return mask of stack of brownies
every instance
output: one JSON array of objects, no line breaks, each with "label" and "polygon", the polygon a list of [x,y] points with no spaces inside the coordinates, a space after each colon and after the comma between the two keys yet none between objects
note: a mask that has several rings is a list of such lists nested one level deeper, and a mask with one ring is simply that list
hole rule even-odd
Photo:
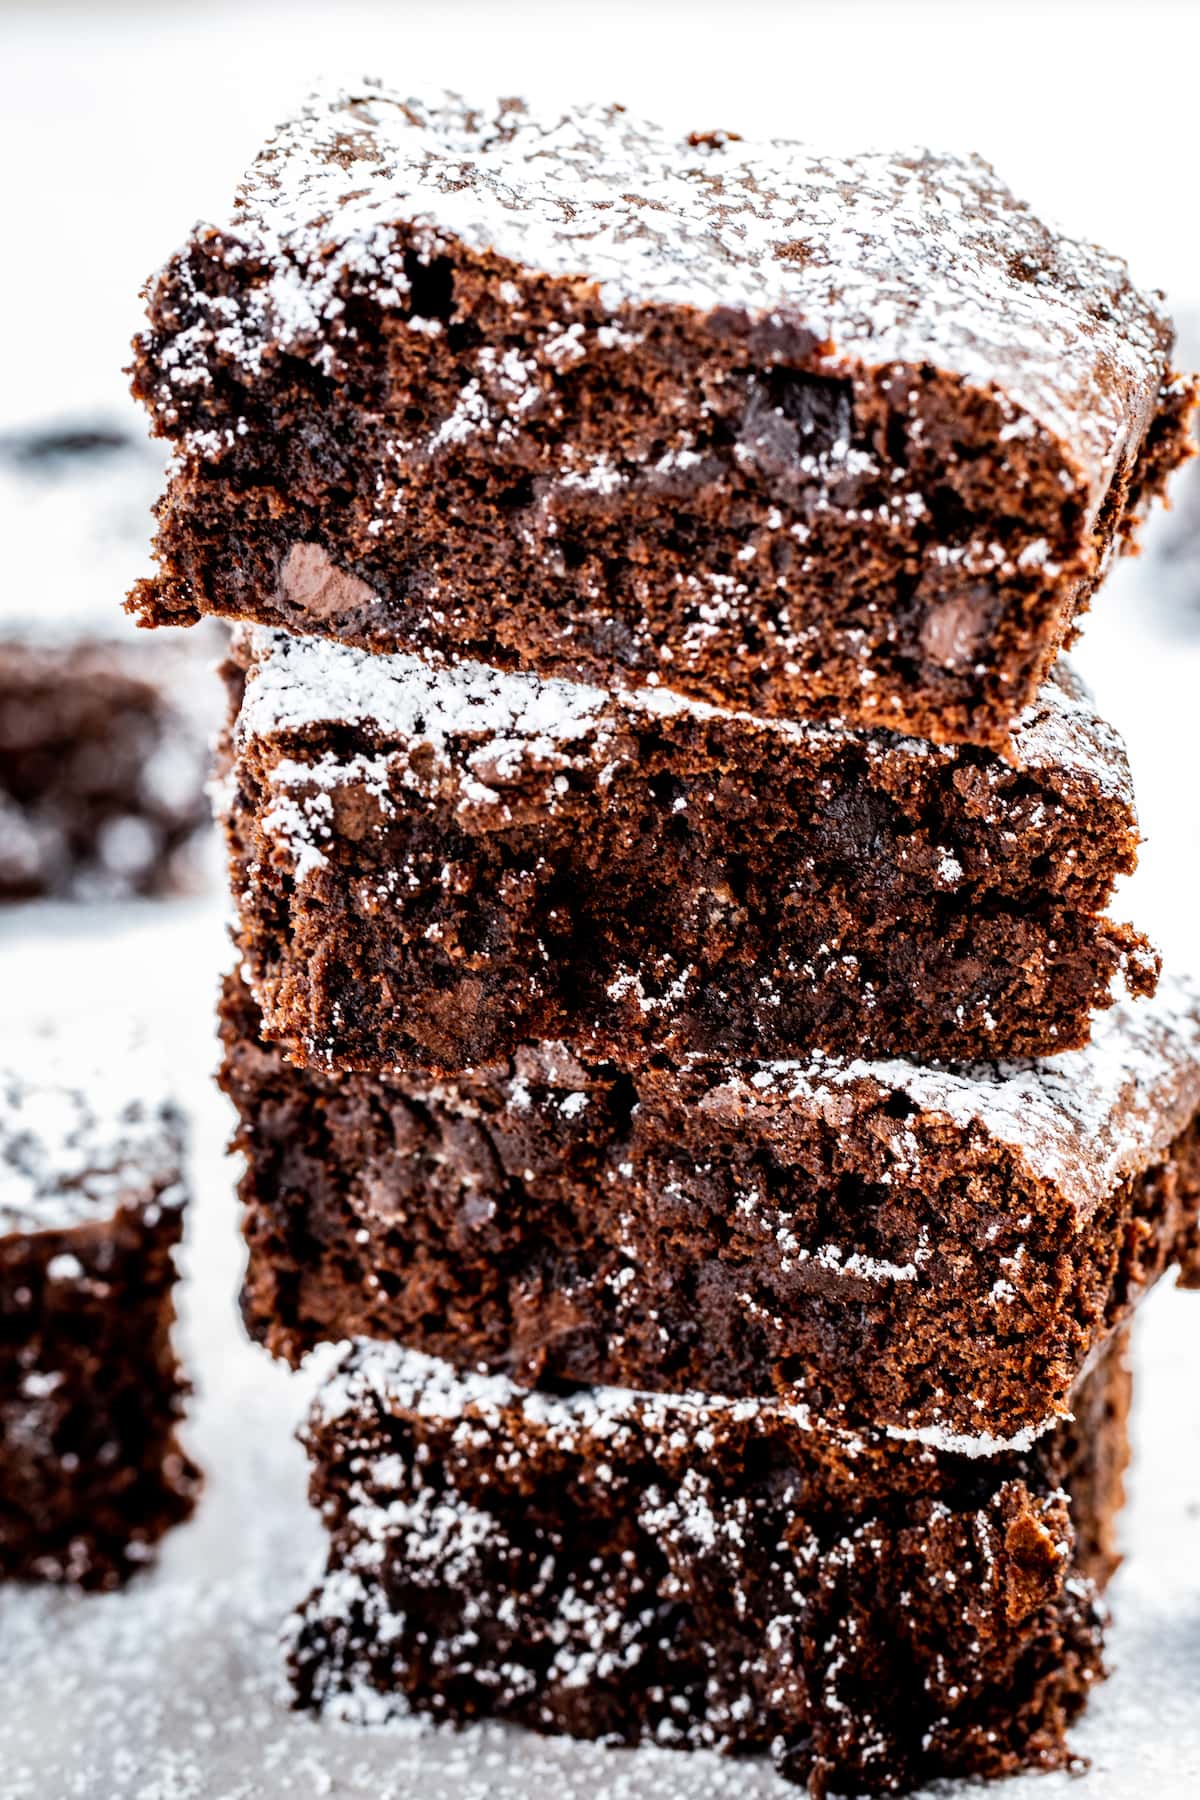
[{"label": "stack of brownies", "polygon": [[678,140],[608,107],[553,115],[414,100],[369,85],[314,100],[264,148],[224,228],[199,228],[153,284],[134,386],[176,454],[157,534],[158,573],[131,601],[147,624],[238,618],[223,793],[242,965],[224,989],[225,1084],[240,1113],[251,1332],[292,1362],[321,1342],[351,1339],[311,1418],[312,1490],[330,1529],[329,1571],[292,1626],[292,1670],[301,1702],[373,1717],[405,1705],[629,1742],[767,1750],[796,1781],[868,1791],[1065,1759],[1063,1731],[1101,1670],[1098,1593],[1113,1566],[1128,1400],[1121,1332],[1137,1300],[1172,1263],[1200,1274],[1200,1003],[1106,907],[1139,839],[1123,750],[1057,652],[1185,446],[1192,389],[1170,372],[1171,329],[1116,259],[1048,232],[976,159],[868,155],[845,161],[707,131]]}]

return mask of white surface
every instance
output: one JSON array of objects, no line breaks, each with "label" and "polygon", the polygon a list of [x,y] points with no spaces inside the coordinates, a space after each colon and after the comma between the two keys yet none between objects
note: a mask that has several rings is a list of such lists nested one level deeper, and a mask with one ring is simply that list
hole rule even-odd
[{"label": "white surface", "polygon": [[[0,135],[9,262],[0,291],[0,328],[7,351],[0,424],[56,413],[116,394],[137,285],[201,213],[223,212],[232,180],[311,70],[378,68],[471,86],[618,95],[665,117],[822,137],[837,145],[921,139],[982,149],[1020,192],[1131,255],[1138,277],[1200,296],[1200,237],[1193,228],[1195,9],[1146,4],[714,6],[437,5],[419,6],[0,7]],[[8,1019],[25,1010],[151,1015],[196,1116],[196,1192],[183,1339],[201,1389],[188,1439],[209,1477],[197,1518],[169,1541],[160,1567],[120,1596],[0,1592],[0,1800],[342,1800],[726,1800],[796,1794],[760,1768],[660,1753],[617,1753],[498,1731],[347,1731],[286,1712],[274,1633],[303,1590],[320,1538],[303,1502],[303,1462],[290,1434],[306,1389],[242,1341],[233,1306],[239,1265],[225,1107],[208,1082],[215,979],[227,956],[217,903],[108,910],[25,909],[0,916],[0,1008]],[[1066,1776],[1028,1779],[998,1791],[1043,1800],[1185,1799],[1200,1790],[1200,1399],[1194,1378],[1200,1297],[1161,1291],[1146,1309],[1139,1337],[1139,1457],[1125,1539],[1131,1556],[1115,1587],[1114,1671],[1073,1740],[1094,1765],[1082,1787]],[[1148,843],[1126,904],[1177,960],[1197,965],[1200,798],[1195,780],[1200,611],[1170,618],[1146,560],[1123,568],[1104,595],[1079,660],[1129,742]]]}]

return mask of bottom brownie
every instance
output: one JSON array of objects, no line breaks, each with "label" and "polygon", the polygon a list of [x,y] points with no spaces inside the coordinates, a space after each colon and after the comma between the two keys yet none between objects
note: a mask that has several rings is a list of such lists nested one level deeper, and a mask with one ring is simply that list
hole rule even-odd
[{"label": "bottom brownie", "polygon": [[148,1558],[152,1544],[191,1512],[199,1479],[176,1438],[186,1387],[172,1347],[174,1256],[183,1224],[182,1123],[172,1106],[146,1100],[143,1074],[123,1070],[119,1084],[29,1064],[43,1059],[44,1047],[36,1037],[22,1047],[19,1071],[0,1070],[0,1575],[115,1587]]},{"label": "bottom brownie", "polygon": [[990,1775],[1069,1762],[1064,1734],[1102,1670],[1099,1592],[1115,1565],[1113,1531],[1127,1455],[1128,1379],[1119,1337],[1078,1389],[1074,1414],[1024,1452],[973,1458],[887,1437],[834,1431],[786,1404],[594,1388],[563,1394],[519,1390],[503,1377],[461,1376],[441,1361],[356,1340],[318,1398],[305,1436],[313,1465],[310,1493],[332,1534],[326,1575],[291,1624],[291,1670],[299,1704],[372,1719],[412,1706],[455,1720],[488,1715],[604,1741],[770,1753],[781,1772],[811,1791],[895,1792],[944,1775]]}]

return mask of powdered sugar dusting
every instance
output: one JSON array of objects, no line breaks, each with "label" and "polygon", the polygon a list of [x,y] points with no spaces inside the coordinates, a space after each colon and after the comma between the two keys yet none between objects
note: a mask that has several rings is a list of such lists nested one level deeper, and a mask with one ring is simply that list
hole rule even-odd
[{"label": "powdered sugar dusting", "polygon": [[794,143],[735,141],[722,132],[681,140],[612,106],[536,112],[513,100],[477,109],[455,95],[411,97],[365,82],[359,89],[318,93],[271,140],[246,180],[220,250],[228,264],[249,260],[266,271],[241,311],[218,286],[198,297],[205,315],[167,348],[167,379],[181,387],[206,382],[213,351],[256,373],[271,343],[331,368],[346,332],[346,294],[369,289],[384,305],[399,304],[410,288],[396,227],[428,258],[455,246],[496,255],[520,268],[595,284],[603,304],[617,314],[642,304],[720,310],[800,325],[821,343],[830,373],[852,372],[857,365],[934,364],[1009,400],[1015,432],[1029,419],[1061,439],[1093,498],[1149,415],[1163,376],[1166,332],[1152,300],[1133,288],[1123,263],[1095,247],[1049,233],[978,158],[929,154],[828,156]]},{"label": "powdered sugar dusting", "polygon": [[965,1130],[978,1129],[1011,1148],[1036,1178],[1056,1185],[1084,1218],[1124,1177],[1144,1171],[1200,1109],[1200,991],[1193,982],[1168,975],[1152,998],[1122,1001],[1097,1019],[1089,1047],[1038,1060],[950,1069],[900,1060],[842,1060],[818,1054],[809,1062],[781,1061],[731,1076],[726,1085],[752,1105],[802,1100],[837,1111],[839,1092],[862,1082],[905,1095],[924,1112],[943,1115]]},{"label": "powdered sugar dusting", "polygon": [[11,1062],[0,1070],[0,1234],[62,1230],[111,1217],[120,1207],[180,1207],[184,1199],[180,1170],[183,1147],[183,1118],[167,1095],[162,1076],[148,1052],[111,1049],[110,1057],[94,1056],[48,1034],[10,1032],[5,1051]]},{"label": "powdered sugar dusting", "polygon": [[[411,654],[376,655],[335,641],[255,627],[240,628],[239,640],[250,657],[249,677],[235,733],[238,743],[330,723],[359,726],[406,745],[426,744],[443,763],[455,762],[478,781],[481,766],[496,780],[528,758],[563,759],[574,744],[581,759],[592,761],[625,721],[687,714],[699,720],[727,719],[793,743],[853,743],[877,758],[890,754],[962,760],[963,751],[893,734],[733,712],[655,686],[620,692],[519,671],[503,672],[472,660],[437,666]],[[1018,766],[1043,773],[1063,771],[1132,807],[1128,768],[1119,736],[1097,716],[1084,684],[1063,665],[1019,722],[1012,744]],[[332,780],[337,764],[326,762],[323,781]],[[312,765],[296,762],[310,778]]]},{"label": "powdered sugar dusting", "polygon": [[[319,1390],[313,1404],[313,1424],[330,1424],[376,1402],[386,1409],[432,1419],[453,1420],[468,1416],[496,1423],[503,1412],[515,1410],[559,1445],[623,1435],[684,1434],[687,1441],[701,1441],[705,1429],[723,1418],[740,1421],[773,1416],[827,1439],[850,1455],[885,1437],[934,1444],[940,1428],[916,1429],[892,1428],[880,1434],[849,1429],[815,1418],[807,1406],[780,1400],[724,1397],[697,1392],[670,1394],[600,1385],[559,1394],[521,1388],[507,1377],[460,1371],[440,1359],[379,1340],[356,1339],[346,1347],[336,1368]],[[1058,1421],[1051,1417],[1008,1438],[983,1433],[946,1435],[936,1446],[961,1456],[989,1456],[1027,1449]]]},{"label": "powdered sugar dusting", "polygon": [[884,1435],[895,1441],[920,1443],[940,1454],[965,1456],[969,1458],[992,1458],[1007,1452],[1027,1453],[1046,1432],[1062,1420],[1056,1416],[1051,1416],[1006,1438],[998,1437],[988,1433],[968,1434],[952,1431],[937,1425],[914,1427],[886,1426]]},{"label": "powdered sugar dusting", "polygon": [[[503,673],[471,661],[437,668],[410,654],[378,656],[331,641],[251,627],[238,635],[255,655],[237,726],[237,740],[284,731],[300,731],[320,721],[373,726],[401,740],[418,740],[444,756],[456,741],[486,739],[501,746],[507,742],[548,750],[589,733],[611,707],[611,697],[601,689],[558,679]],[[648,700],[657,709],[661,704],[653,693]]]}]

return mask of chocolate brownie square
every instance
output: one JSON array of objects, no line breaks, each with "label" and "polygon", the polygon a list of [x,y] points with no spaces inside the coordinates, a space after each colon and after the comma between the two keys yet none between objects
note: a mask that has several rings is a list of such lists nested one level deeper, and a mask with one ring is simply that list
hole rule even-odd
[{"label": "chocolate brownie square", "polygon": [[230,777],[222,792],[242,946],[268,1031],[294,1059],[322,1068],[462,1070],[512,1055],[523,1041],[561,1039],[585,1057],[632,1064],[658,1056],[789,1057],[819,1047],[832,1052],[966,1058],[1041,1054],[1082,1044],[1119,978],[1138,992],[1153,987],[1158,963],[1143,937],[1105,912],[1116,878],[1133,867],[1139,838],[1124,748],[1068,673],[1052,679],[1018,729],[1011,763],[982,750],[724,712],[659,689],[626,695],[469,664],[431,669],[415,656],[376,657],[350,647],[250,629],[237,649]]},{"label": "chocolate brownie square", "polygon": [[162,456],[118,421],[48,426],[0,438],[0,535],[5,543],[7,579],[0,607],[0,901],[44,897],[111,898],[171,892],[195,884],[210,819],[204,788],[208,770],[208,740],[218,721],[219,691],[209,666],[223,632],[213,626],[192,641],[179,632],[152,638],[131,628],[120,612],[119,601],[147,557],[153,496],[162,480]]},{"label": "chocolate brownie square", "polygon": [[775,1393],[833,1422],[886,1427],[901,1437],[980,1450],[1025,1442],[1068,1408],[1071,1387],[1152,1284],[1173,1264],[1200,1278],[1200,998],[1169,980],[1155,999],[1114,1009],[1089,1049],[1033,1064],[963,1069],[816,1057],[792,1064],[693,1064],[628,1073],[580,1063],[557,1045],[527,1046],[510,1062],[451,1080],[306,1073],[259,1039],[257,1012],[243,983],[231,978],[223,997],[224,1086],[237,1108],[244,1227],[250,1250],[242,1307],[251,1334],[294,1363],[319,1343],[360,1336],[399,1342],[465,1367],[508,1374],[524,1386],[569,1382],[755,1397]]},{"label": "chocolate brownie square", "polygon": [[182,1118],[172,1104],[145,1096],[158,1090],[138,1058],[115,1073],[77,1067],[66,1047],[32,1034],[6,1044],[7,1065],[0,1070],[0,1575],[114,1588],[147,1560],[157,1539],[191,1512],[199,1478],[176,1437],[187,1389],[171,1343],[176,1248],[181,1237],[185,1197]]},{"label": "chocolate brownie square", "polygon": [[1098,1593],[1113,1566],[1113,1528],[1127,1455],[1128,1382],[1119,1340],[1076,1394],[1074,1415],[1023,1452],[976,1460],[878,1436],[845,1434],[783,1404],[590,1388],[563,1394],[520,1391],[505,1379],[458,1375],[446,1365],[390,1346],[354,1344],[318,1399],[307,1431],[313,1499],[331,1533],[326,1574],[291,1624],[291,1667],[299,1704],[372,1721],[415,1707],[452,1720],[492,1715],[541,1730],[621,1742],[770,1753],[780,1771],[815,1794],[896,1792],[944,1776],[993,1775],[1070,1763],[1064,1732],[1102,1671]]},{"label": "chocolate brownie square", "polygon": [[1047,229],[979,158],[932,154],[823,156],[792,142],[747,142],[724,130],[674,136],[613,106],[535,112],[514,100],[476,106],[454,96],[409,97],[372,83],[317,95],[276,132],[249,173],[226,224],[200,226],[149,287],[149,325],[135,346],[134,388],[178,458],[159,516],[158,573],[132,596],[147,622],[188,622],[206,611],[335,636],[376,651],[439,653],[611,685],[664,684],[715,703],[787,717],[820,717],[1002,748],[1117,550],[1186,451],[1193,386],[1171,372],[1172,332],[1157,295],[1139,293],[1120,259]]}]

